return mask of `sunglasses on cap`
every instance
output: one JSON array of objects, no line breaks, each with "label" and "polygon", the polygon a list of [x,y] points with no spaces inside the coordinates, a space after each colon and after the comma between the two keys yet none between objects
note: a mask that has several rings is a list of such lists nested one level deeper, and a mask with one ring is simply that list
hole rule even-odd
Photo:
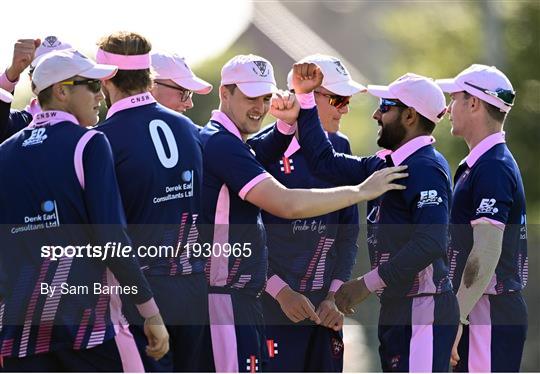
[{"label": "sunglasses on cap", "polygon": [[385,113],[389,111],[393,106],[407,108],[408,106],[398,101],[381,98],[379,106],[379,110],[381,113]]},{"label": "sunglasses on cap", "polygon": [[321,92],[315,91],[314,92],[318,94],[319,94],[328,98],[328,101],[330,105],[335,107],[339,109],[345,106],[349,105],[351,97],[352,96],[343,96],[335,94],[326,94]]},{"label": "sunglasses on cap", "polygon": [[70,85],[75,86],[82,85],[86,85],[91,92],[94,93],[99,93],[101,90],[102,84],[100,80],[94,79],[87,79],[83,80],[78,80],[64,81],[60,83],[63,85]]},{"label": "sunglasses on cap", "polygon": [[193,92],[192,90],[184,89],[186,88],[177,87],[163,83],[156,81],[154,83],[179,91],[181,95],[180,100],[181,102],[185,102],[193,96]]},{"label": "sunglasses on cap", "polygon": [[483,92],[488,95],[492,96],[499,99],[500,100],[505,104],[509,106],[513,106],[513,104],[515,96],[515,91],[499,88],[498,88],[494,91],[489,90],[475,85],[468,82],[464,82],[465,84]]}]

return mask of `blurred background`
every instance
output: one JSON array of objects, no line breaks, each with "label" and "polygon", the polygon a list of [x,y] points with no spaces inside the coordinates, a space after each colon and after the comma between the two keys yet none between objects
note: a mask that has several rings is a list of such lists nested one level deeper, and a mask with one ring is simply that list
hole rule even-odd
[{"label": "blurred background", "polygon": [[[522,365],[522,371],[540,371],[540,263],[538,251],[540,235],[540,0],[487,1],[425,1],[353,0],[277,1],[217,0],[177,1],[155,0],[151,2],[94,0],[91,5],[64,0],[48,1],[27,0],[19,7],[10,7],[10,15],[4,19],[1,46],[0,67],[9,65],[13,43],[19,38],[40,38],[53,34],[90,56],[94,57],[98,38],[112,31],[127,30],[139,32],[149,38],[155,48],[176,52],[185,57],[197,75],[214,84],[215,90],[208,96],[194,95],[195,108],[185,113],[201,126],[208,121],[211,110],[218,107],[217,91],[221,67],[233,54],[254,53],[269,59],[274,65],[278,85],[285,89],[286,75],[294,61],[313,53],[324,53],[339,57],[355,79],[364,84],[387,84],[406,72],[412,72],[436,78],[452,77],[473,63],[494,65],[506,73],[517,92],[516,103],[506,122],[507,141],[521,169],[527,196],[529,248],[529,282],[525,294],[529,309],[529,333]],[[346,371],[381,371],[378,360],[376,328],[378,313],[378,300],[371,296],[348,321],[345,331]],[[368,95],[358,94],[351,102],[351,112],[342,120],[342,131],[350,138],[354,154],[365,155],[375,152],[376,123],[370,118],[378,101]],[[465,142],[450,135],[450,122],[446,119],[436,127],[437,148],[447,157],[453,171],[468,152]],[[364,227],[359,239],[360,248],[353,274],[359,275],[369,269]],[[31,95],[27,79],[23,78],[17,89],[14,108],[24,108]]]}]

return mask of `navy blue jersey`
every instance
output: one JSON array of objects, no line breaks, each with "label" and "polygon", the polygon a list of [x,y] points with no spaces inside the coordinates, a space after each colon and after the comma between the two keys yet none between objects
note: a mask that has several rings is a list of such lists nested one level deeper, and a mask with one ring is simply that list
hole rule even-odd
[{"label": "navy blue jersey", "polygon": [[[296,291],[301,292],[323,290],[328,291],[332,282],[336,281],[336,288],[349,279],[351,274],[358,248],[356,244],[359,230],[358,223],[358,210],[355,205],[344,209],[321,216],[304,219],[289,220],[274,216],[267,212],[262,212],[263,221],[267,230],[269,257],[269,286],[274,275],[278,277]],[[279,182],[289,188],[326,188],[333,187],[331,184],[313,176],[305,159],[297,139],[293,138],[288,148],[279,160],[264,166]],[[347,138],[341,133],[331,134],[327,135],[336,150],[350,154],[350,146]],[[270,130],[266,129],[261,135]]]},{"label": "navy blue jersey", "polygon": [[[391,297],[441,293],[452,289],[448,275],[447,256],[448,226],[451,197],[451,183],[449,167],[443,156],[431,145],[433,138],[425,136],[416,138],[404,145],[387,157],[392,165],[408,165],[409,177],[398,182],[406,186],[406,190],[387,192],[377,202],[368,203],[368,224],[374,225],[369,229],[368,244],[372,266],[386,287],[383,292],[384,296]],[[301,146],[308,161],[316,175],[337,185],[357,184],[362,182],[374,171],[386,166],[385,162],[378,156],[359,158],[336,152],[324,134],[320,125],[316,108],[301,110],[298,121]]]},{"label": "navy blue jersey", "polygon": [[24,110],[23,111],[15,110],[10,110],[10,103],[6,103],[0,100],[0,144],[11,136],[24,128],[29,125],[32,120],[32,115],[28,112]]},{"label": "navy blue jersey", "polygon": [[[0,221],[1,227],[0,260],[4,265],[6,294],[0,306],[1,326],[1,354],[5,357],[18,357],[64,349],[83,349],[95,346],[115,336],[113,324],[119,326],[123,321],[120,312],[119,292],[107,293],[105,287],[120,284],[131,289],[125,296],[133,303],[140,304],[151,299],[152,294],[135,258],[128,256],[96,258],[84,251],[77,255],[67,251],[59,258],[51,257],[51,249],[44,251],[43,246],[104,246],[108,243],[120,243],[124,246],[131,244],[125,232],[125,220],[118,190],[109,142],[102,133],[80,127],[73,116],[65,112],[49,111],[36,114],[34,121],[24,130],[13,136],[0,146]],[[50,288],[45,293],[42,285],[46,285]]]},{"label": "navy blue jersey", "polygon": [[[107,119],[97,128],[108,136],[113,152],[116,172],[128,224],[128,231],[135,248],[144,248],[139,259],[142,268],[146,274],[157,275],[167,275],[201,273],[204,269],[203,259],[190,257],[186,248],[197,241],[198,235],[196,223],[200,209],[200,190],[202,174],[202,154],[197,129],[189,119],[157,103],[150,93],[144,93],[120,100],[110,108]],[[173,252],[163,252],[156,256],[148,257],[153,254],[147,250],[149,246],[174,248]]]},{"label": "navy blue jersey", "polygon": [[451,212],[451,242],[449,256],[452,267],[453,285],[458,289],[466,262],[473,245],[473,234],[472,225],[479,220],[487,220],[504,229],[502,248],[502,252],[494,274],[485,294],[498,294],[520,290],[526,286],[528,274],[526,214],[524,189],[518,165],[505,143],[504,133],[496,133],[486,138],[476,146],[460,165],[455,176],[454,201]]},{"label": "navy blue jersey", "polygon": [[[270,177],[260,162],[271,162],[277,160],[291,140],[291,136],[284,135],[277,131],[272,131],[263,139],[256,139],[252,142],[244,143],[238,130],[232,121],[223,112],[215,111],[211,120],[200,132],[204,158],[203,201],[201,223],[205,224],[204,245],[210,247],[207,273],[212,292],[217,287],[224,289],[240,289],[247,294],[258,295],[265,286],[267,272],[267,251],[265,231],[259,208],[245,200],[247,193],[262,180]],[[266,138],[276,138],[265,142]],[[272,147],[277,144],[277,148]]]}]

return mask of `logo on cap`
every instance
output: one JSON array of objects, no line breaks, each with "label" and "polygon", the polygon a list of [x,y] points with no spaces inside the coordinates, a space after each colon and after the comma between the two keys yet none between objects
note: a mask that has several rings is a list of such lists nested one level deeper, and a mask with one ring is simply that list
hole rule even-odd
[{"label": "logo on cap", "polygon": [[340,74],[344,75],[348,75],[348,74],[344,66],[343,66],[339,60],[334,61],[332,62],[336,65],[336,69]]},{"label": "logo on cap", "polygon": [[45,38],[42,44],[45,47],[56,47],[60,45],[61,45],[61,43],[56,36],[49,36]]},{"label": "logo on cap", "polygon": [[265,77],[268,76],[269,72],[269,71],[267,68],[267,63],[264,61],[253,61],[258,70],[258,72],[254,67],[253,70],[254,72],[261,77]]}]

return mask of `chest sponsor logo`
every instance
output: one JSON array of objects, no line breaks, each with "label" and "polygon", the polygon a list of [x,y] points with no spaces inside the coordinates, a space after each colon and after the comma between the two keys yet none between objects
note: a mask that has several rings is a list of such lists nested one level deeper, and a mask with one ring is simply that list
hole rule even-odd
[{"label": "chest sponsor logo", "polygon": [[166,186],[164,190],[165,195],[153,197],[153,203],[156,204],[162,203],[171,200],[187,198],[190,198],[194,196],[194,182],[193,180],[194,174],[193,170],[184,170],[181,175],[182,182],[178,184],[171,186]]},{"label": "chest sponsor logo", "polygon": [[46,200],[40,204],[41,213],[35,215],[29,216],[24,216],[24,225],[12,227],[10,231],[13,234],[44,229],[59,227],[60,223],[57,204],[55,200]]},{"label": "chest sponsor logo", "polygon": [[495,207],[496,201],[494,198],[485,198],[483,199],[482,199],[479,206],[476,211],[476,214],[489,214],[493,215],[497,213],[498,213],[498,208]]},{"label": "chest sponsor logo", "polygon": [[40,144],[44,142],[48,137],[46,133],[46,128],[41,127],[33,130],[32,131],[30,137],[24,141],[23,140],[22,147],[26,147]]},{"label": "chest sponsor logo", "polygon": [[422,208],[426,206],[436,206],[442,203],[442,199],[439,195],[438,197],[438,192],[435,190],[428,190],[424,191],[420,191],[420,198],[417,204],[417,208]]}]

